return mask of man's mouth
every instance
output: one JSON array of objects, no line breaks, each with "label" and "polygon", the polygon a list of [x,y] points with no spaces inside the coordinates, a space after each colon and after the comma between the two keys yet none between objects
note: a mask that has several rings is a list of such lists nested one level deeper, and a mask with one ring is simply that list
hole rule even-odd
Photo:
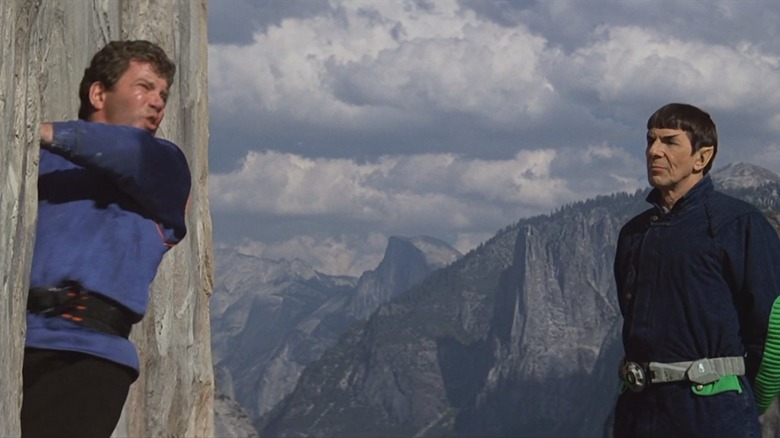
[{"label": "man's mouth", "polygon": [[654,172],[660,172],[665,170],[666,169],[662,166],[658,165],[652,165],[649,167],[649,171]]},{"label": "man's mouth", "polygon": [[158,128],[159,122],[158,118],[155,116],[150,116],[146,118],[148,128],[155,130]]}]

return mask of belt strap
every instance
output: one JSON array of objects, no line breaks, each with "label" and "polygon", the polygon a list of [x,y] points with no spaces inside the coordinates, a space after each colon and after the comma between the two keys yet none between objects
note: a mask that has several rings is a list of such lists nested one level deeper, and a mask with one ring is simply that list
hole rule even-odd
[{"label": "belt strap", "polygon": [[741,375],[745,374],[745,364],[744,357],[740,356],[735,356],[731,357],[706,358],[693,361],[688,361],[669,363],[650,362],[647,366],[650,376],[650,383],[674,382],[679,381],[688,380],[694,383],[705,385],[717,381],[720,377],[728,375]]},{"label": "belt strap", "polygon": [[49,317],[58,316],[93,330],[128,338],[133,324],[137,319],[134,314],[114,301],[99,294],[88,291],[77,284],[69,282],[59,286],[48,286],[31,288],[28,294],[27,309],[32,312],[41,314]]}]

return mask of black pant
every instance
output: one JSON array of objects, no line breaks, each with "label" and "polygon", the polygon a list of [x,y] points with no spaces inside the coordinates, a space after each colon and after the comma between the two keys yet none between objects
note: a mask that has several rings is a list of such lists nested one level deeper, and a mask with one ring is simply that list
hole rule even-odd
[{"label": "black pant", "polygon": [[131,384],[136,378],[135,370],[94,356],[75,352],[25,348],[23,375],[23,400],[21,414],[22,437],[110,437],[118,421]]}]

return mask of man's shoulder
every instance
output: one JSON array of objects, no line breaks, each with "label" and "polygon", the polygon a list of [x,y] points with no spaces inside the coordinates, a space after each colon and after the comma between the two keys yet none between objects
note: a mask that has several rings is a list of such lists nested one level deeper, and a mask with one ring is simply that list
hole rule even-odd
[{"label": "man's shoulder", "polygon": [[760,210],[754,205],[741,199],[729,195],[719,191],[713,191],[711,195],[706,202],[709,214],[716,216],[735,217],[747,214],[761,214]]},{"label": "man's shoulder", "polygon": [[714,191],[705,204],[707,208],[707,213],[709,218],[711,230],[716,233],[724,226],[732,223],[743,218],[756,218],[761,220],[765,220],[764,216],[757,207],[750,203],[719,191]]},{"label": "man's shoulder", "polygon": [[161,138],[146,130],[132,126],[116,124],[111,124],[80,119],[74,120],[65,120],[53,122],[54,130],[55,143],[71,140],[88,138],[103,141],[106,137],[118,139],[135,141],[139,143],[156,143],[165,145],[177,149],[181,149],[173,141]]}]

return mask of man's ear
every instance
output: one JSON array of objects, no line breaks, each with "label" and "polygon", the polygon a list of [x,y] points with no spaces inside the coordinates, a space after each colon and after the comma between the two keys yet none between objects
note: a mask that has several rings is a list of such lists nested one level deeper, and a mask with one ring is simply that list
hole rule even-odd
[{"label": "man's ear", "polygon": [[95,111],[99,111],[103,109],[105,105],[105,97],[106,89],[104,85],[100,82],[94,82],[90,85],[89,92],[89,99],[91,104]]},{"label": "man's ear", "polygon": [[693,166],[694,172],[699,172],[703,170],[711,160],[714,154],[714,146],[702,146],[696,153],[697,156],[694,162]]}]

